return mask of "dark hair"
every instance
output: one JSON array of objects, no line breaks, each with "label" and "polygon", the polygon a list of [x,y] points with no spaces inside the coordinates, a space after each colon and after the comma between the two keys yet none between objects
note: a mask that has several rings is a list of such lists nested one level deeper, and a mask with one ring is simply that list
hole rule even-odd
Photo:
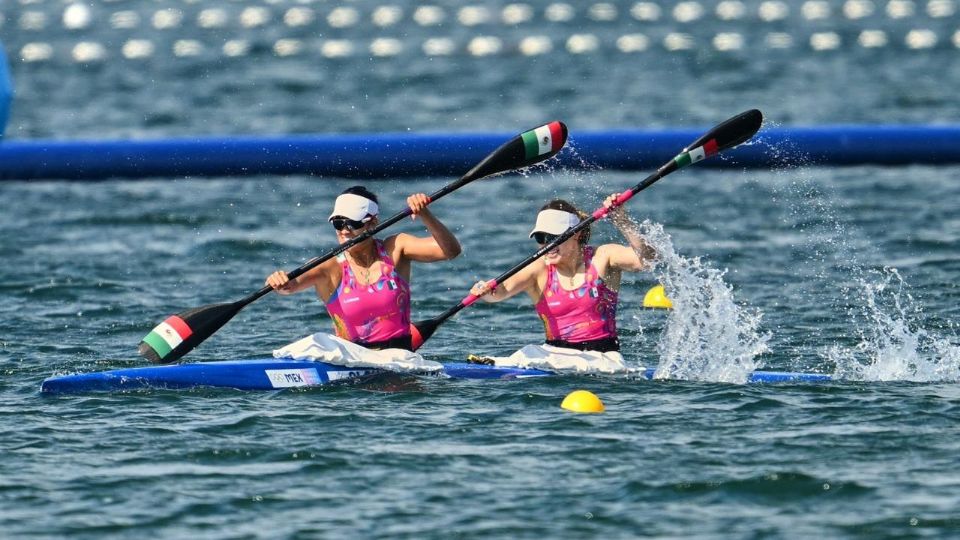
[{"label": "dark hair", "polygon": [[[540,211],[551,209],[567,212],[579,216],[582,221],[590,215],[580,210],[568,201],[561,199],[554,199],[541,207]],[[582,246],[586,246],[591,235],[591,228],[588,226],[580,231],[579,244]]]},{"label": "dark hair", "polygon": [[341,194],[354,194],[368,199],[379,205],[379,202],[377,196],[365,187],[361,185],[355,185],[344,190]]}]

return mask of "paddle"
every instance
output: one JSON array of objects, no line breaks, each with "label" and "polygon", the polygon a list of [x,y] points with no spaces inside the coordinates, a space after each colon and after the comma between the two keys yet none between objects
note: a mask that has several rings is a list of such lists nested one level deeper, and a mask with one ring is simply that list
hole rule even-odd
[{"label": "paddle", "polygon": [[[718,125],[689,145],[680,153],[638,184],[620,194],[610,208],[602,207],[529,257],[509,270],[487,283],[491,290],[571,237],[594,222],[606,216],[611,210],[624,204],[637,193],[645,189],[663,177],[681,168],[699,162],[720,152],[734,147],[750,139],[760,128],[762,121],[762,113],[758,110],[752,109],[729,119]],[[471,294],[436,318],[412,323],[413,348],[418,349],[437,329],[444,321],[476,301],[478,297]]]},{"label": "paddle", "polygon": [[[246,306],[272,291],[271,286],[265,286],[258,291],[236,302],[206,305],[171,316],[154,328],[139,344],[139,354],[155,363],[172,363],[186,354],[213,334]],[[530,166],[550,158],[559,152],[566,142],[568,131],[563,122],[555,121],[518,135],[495,150],[459,179],[428,196],[432,202],[478,179],[505,172]],[[412,214],[411,209],[407,209],[381,222],[374,228],[342,244],[325,254],[311,260],[287,274],[292,280]]]}]

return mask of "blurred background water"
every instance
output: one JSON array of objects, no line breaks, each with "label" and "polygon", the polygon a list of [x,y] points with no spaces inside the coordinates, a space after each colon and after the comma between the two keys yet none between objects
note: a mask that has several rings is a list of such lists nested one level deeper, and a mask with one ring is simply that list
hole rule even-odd
[{"label": "blurred background water", "polygon": [[[54,398],[38,395],[39,382],[50,375],[137,365],[136,342],[162,318],[186,308],[243,297],[276,268],[292,268],[335,245],[324,217],[335,194],[356,181],[306,176],[0,184],[1,394],[0,524],[10,537],[199,537],[203,538],[424,537],[949,537],[957,534],[958,307],[958,194],[956,166],[858,167],[767,170],[684,170],[635,197],[629,210],[665,255],[663,265],[624,281],[619,321],[629,364],[668,366],[682,381],[643,382],[577,377],[494,383],[424,380],[402,391],[354,386],[273,393],[200,390]],[[22,0],[0,3],[0,32],[15,88],[6,140],[122,138],[306,133],[519,131],[555,118],[569,124],[574,153],[578,129],[708,126],[754,106],[775,126],[859,123],[956,124],[960,17],[956,1],[451,2],[165,1],[75,2]],[[540,168],[525,175],[480,181],[438,202],[435,211],[459,236],[466,251],[457,261],[415,268],[414,317],[431,317],[461,299],[475,280],[495,276],[534,250],[526,233],[537,207],[556,195],[593,210],[605,195],[635,185],[647,172],[603,171],[586,163],[582,169]],[[188,357],[198,361],[256,356],[330,324],[321,305],[307,294],[255,303]],[[431,359],[461,359],[470,352],[502,354],[541,339],[542,330],[529,305],[519,300],[495,306],[476,305],[446,324],[423,352]],[[843,380],[823,385],[747,386],[734,383],[752,367],[833,373]],[[413,191],[436,191],[448,178],[372,182],[389,214]],[[557,408],[564,394],[589,387],[608,405],[604,415],[577,417]],[[639,304],[646,289],[662,280],[679,302],[673,312],[643,310]],[[599,241],[617,240],[608,224],[594,227]],[[421,231],[409,222],[396,230]]]}]

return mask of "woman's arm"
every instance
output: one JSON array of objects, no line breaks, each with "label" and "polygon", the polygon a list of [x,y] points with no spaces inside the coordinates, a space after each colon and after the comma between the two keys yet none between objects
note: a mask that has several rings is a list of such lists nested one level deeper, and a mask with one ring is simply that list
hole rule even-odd
[{"label": "woman's arm", "polygon": [[[637,272],[650,268],[657,255],[656,250],[646,242],[640,234],[637,225],[630,217],[622,205],[613,209],[608,213],[608,217],[613,225],[618,229],[627,242],[628,246],[609,244],[602,246],[608,257],[609,266],[624,271]],[[606,199],[605,206],[610,207],[618,195],[614,194]]]},{"label": "woman's arm", "polygon": [[413,213],[411,217],[415,220],[418,216],[426,227],[431,236],[422,238],[406,234],[400,234],[396,236],[396,246],[401,257],[420,262],[432,262],[453,259],[461,253],[462,249],[458,240],[440,220],[436,218],[428,208],[429,198],[423,193],[408,196],[407,202]]},{"label": "woman's arm", "polygon": [[328,277],[331,267],[330,261],[326,261],[320,265],[308,271],[294,279],[290,280],[286,272],[282,270],[275,271],[266,278],[265,284],[271,287],[281,295],[289,295],[306,289],[312,287],[317,287],[319,291],[322,280]]},{"label": "woman's arm", "polygon": [[508,299],[521,292],[527,292],[534,299],[539,298],[538,283],[537,279],[539,272],[544,268],[541,262],[537,261],[521,270],[502,283],[497,284],[496,288],[491,291],[486,281],[479,281],[472,287],[470,293],[489,303],[493,303]]}]

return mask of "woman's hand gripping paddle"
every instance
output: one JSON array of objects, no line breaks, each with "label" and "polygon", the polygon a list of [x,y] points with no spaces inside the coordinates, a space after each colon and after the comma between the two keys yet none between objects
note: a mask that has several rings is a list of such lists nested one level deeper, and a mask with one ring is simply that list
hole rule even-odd
[{"label": "woman's hand gripping paddle", "polygon": [[[514,267],[488,282],[490,290],[538,259],[580,231],[608,214],[611,210],[624,204],[637,193],[645,189],[663,177],[681,168],[696,163],[749,140],[759,129],[762,123],[762,113],[758,110],[752,109],[729,119],[718,125],[686,147],[683,151],[637,185],[621,193],[610,207],[602,207],[554,240]],[[464,308],[474,303],[479,298],[471,294],[436,318],[412,323],[413,348],[417,349],[429,338],[443,322]]]},{"label": "woman's hand gripping paddle", "polygon": [[[273,290],[268,285],[258,291],[236,302],[207,305],[171,316],[154,328],[139,344],[139,354],[152,362],[165,364],[174,362],[189,352],[218,330],[247,305],[262,297]],[[550,158],[557,154],[567,141],[567,127],[561,122],[555,121],[518,135],[495,150],[458,180],[451,183],[429,196],[432,202],[477,179],[530,166]],[[376,227],[342,244],[324,255],[315,258],[287,274],[293,279],[407,217],[413,212],[409,208],[382,222]]]}]

